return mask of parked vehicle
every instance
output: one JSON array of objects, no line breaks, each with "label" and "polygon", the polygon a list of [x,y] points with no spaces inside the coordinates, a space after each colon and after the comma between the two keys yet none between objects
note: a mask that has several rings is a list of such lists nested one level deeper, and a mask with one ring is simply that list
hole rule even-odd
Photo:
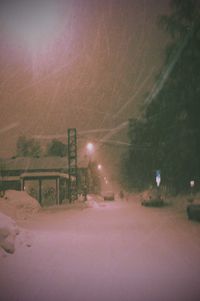
[{"label": "parked vehicle", "polygon": [[147,206],[152,207],[160,207],[164,206],[164,202],[163,199],[159,198],[157,199],[155,199],[143,200],[141,204],[143,206],[149,207]]},{"label": "parked vehicle", "polygon": [[187,213],[188,219],[199,220],[200,222],[200,204],[189,204],[187,207]]},{"label": "parked vehicle", "polygon": [[115,196],[113,191],[107,191],[103,193],[103,196],[104,200],[114,201],[115,200]]}]

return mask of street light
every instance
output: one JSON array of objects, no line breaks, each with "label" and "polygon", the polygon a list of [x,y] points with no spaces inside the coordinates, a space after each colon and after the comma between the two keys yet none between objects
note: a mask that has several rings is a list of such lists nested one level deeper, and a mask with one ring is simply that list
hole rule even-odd
[{"label": "street light", "polygon": [[86,146],[88,154],[88,155],[92,155],[92,154],[94,151],[94,144],[90,142],[88,142]]},{"label": "street light", "polygon": [[93,183],[92,176],[91,171],[92,173],[92,168],[91,170],[92,166],[91,167],[92,163],[92,156],[94,152],[94,144],[90,142],[89,141],[86,145],[87,154],[88,158],[88,181],[87,186],[88,184],[88,189],[86,190],[91,191],[92,183]]},{"label": "street light", "polygon": [[108,177],[104,176],[104,180],[106,185],[109,183],[107,178]]},{"label": "street light", "polygon": [[97,170],[102,170],[102,165],[100,164],[98,164],[97,168],[99,169]]}]

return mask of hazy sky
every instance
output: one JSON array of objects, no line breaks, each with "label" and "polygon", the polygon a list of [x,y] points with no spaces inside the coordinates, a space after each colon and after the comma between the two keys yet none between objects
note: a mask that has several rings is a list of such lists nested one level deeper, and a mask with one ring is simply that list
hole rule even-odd
[{"label": "hazy sky", "polygon": [[[77,131],[114,128],[137,113],[139,105],[144,101],[145,95],[150,89],[156,74],[161,66],[166,38],[166,34],[159,30],[156,22],[158,15],[168,12],[168,0],[134,0],[130,1],[118,0],[86,0],[24,1],[1,1],[0,8],[0,108],[1,115],[0,122],[0,156],[11,156],[15,154],[15,147],[18,136],[23,134],[29,137],[33,136],[60,135],[67,133],[67,128],[76,127]],[[105,136],[105,132],[100,135],[95,134],[97,138]]]}]

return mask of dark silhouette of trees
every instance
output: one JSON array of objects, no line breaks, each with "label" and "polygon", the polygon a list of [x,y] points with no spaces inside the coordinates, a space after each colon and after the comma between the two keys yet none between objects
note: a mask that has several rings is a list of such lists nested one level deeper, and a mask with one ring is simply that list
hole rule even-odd
[{"label": "dark silhouette of trees", "polygon": [[56,139],[54,139],[48,144],[46,152],[47,157],[48,156],[61,156],[59,157],[67,156],[67,145]]},{"label": "dark silhouette of trees", "polygon": [[128,167],[126,176],[129,180],[129,186],[134,186],[141,189],[152,184],[155,180],[155,171],[160,168],[163,183],[179,192],[188,188],[190,179],[198,179],[200,175],[200,119],[199,117],[200,109],[200,10],[199,1],[191,0],[173,0],[171,3],[171,11],[170,15],[161,16],[159,20],[160,25],[171,37],[171,41],[166,50],[166,58],[163,70],[171,64],[172,60],[175,62],[171,71],[160,90],[146,107],[143,117],[135,121],[129,133],[129,137],[132,145],[131,146],[125,163]]},{"label": "dark silhouette of trees", "polygon": [[16,153],[17,151],[17,157],[40,157],[41,155],[41,147],[39,143],[39,142],[32,138],[30,138],[30,139],[24,136],[20,136],[17,141],[17,148]]},{"label": "dark silhouette of trees", "polygon": [[41,146],[39,142],[36,140],[32,138],[28,138],[25,136],[20,136],[17,141],[16,150],[16,157],[40,157],[44,155],[49,156],[61,156],[59,157],[67,156],[67,145],[56,139],[54,139],[47,145],[46,150],[42,152]]}]

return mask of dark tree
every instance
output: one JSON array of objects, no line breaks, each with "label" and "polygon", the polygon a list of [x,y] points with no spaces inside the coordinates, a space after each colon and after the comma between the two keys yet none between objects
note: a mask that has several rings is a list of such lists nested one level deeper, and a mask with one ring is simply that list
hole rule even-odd
[{"label": "dark tree", "polygon": [[17,141],[17,156],[20,157],[37,157],[41,156],[41,147],[38,141],[35,141],[37,140],[31,138],[29,139],[24,136],[20,136]]},{"label": "dark tree", "polygon": [[46,154],[48,156],[61,156],[59,157],[67,156],[67,145],[56,139],[53,140],[48,144]]},{"label": "dark tree", "polygon": [[[170,15],[162,16],[159,23],[171,37],[171,41],[169,45],[166,49],[166,58],[161,77],[165,79],[161,88],[157,94],[153,97],[146,107],[145,113],[142,119],[136,121],[130,132],[130,136],[132,144],[129,154],[128,162],[129,168],[128,172],[131,184],[141,188],[151,184],[155,173],[155,169],[162,169],[162,180],[166,185],[175,188],[178,193],[188,188],[189,180],[198,178],[200,174],[200,119],[199,117],[200,107],[200,10],[199,1],[191,0],[173,0],[171,3],[171,11]],[[164,71],[169,70],[171,66],[170,74]],[[162,79],[158,78],[158,86]]]}]

